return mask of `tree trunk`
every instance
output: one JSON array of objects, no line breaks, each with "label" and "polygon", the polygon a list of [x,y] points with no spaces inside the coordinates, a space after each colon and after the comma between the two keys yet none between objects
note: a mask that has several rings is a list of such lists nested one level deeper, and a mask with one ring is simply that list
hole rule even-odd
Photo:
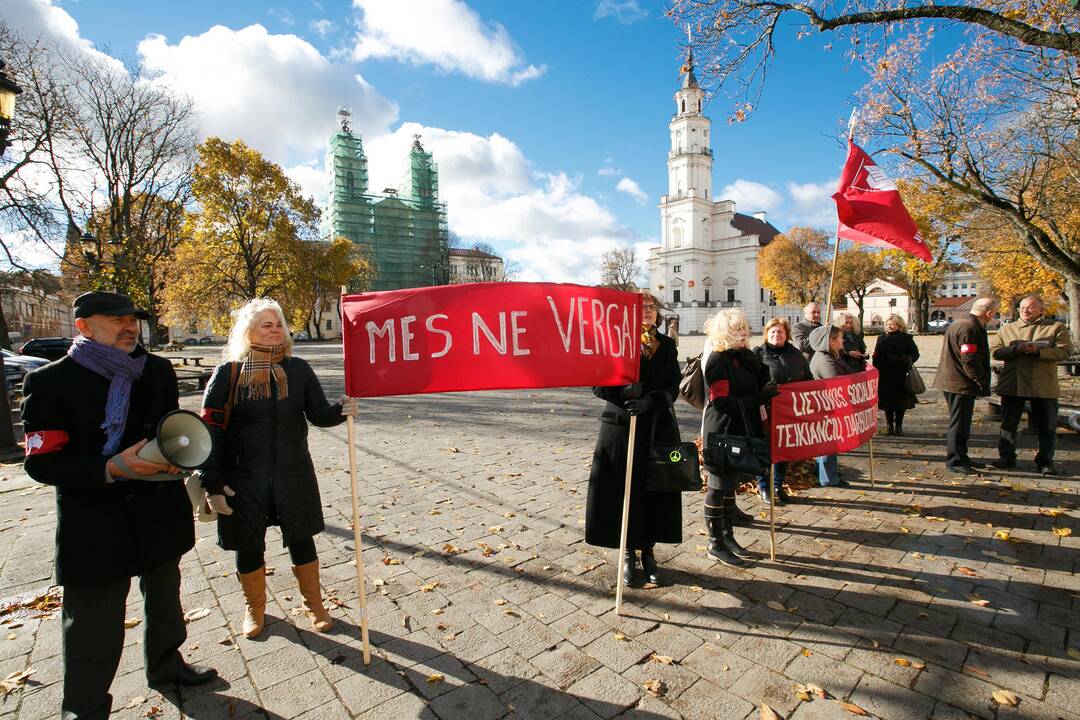
[{"label": "tree trunk", "polygon": [[6,315],[3,308],[2,297],[0,297],[0,347],[10,350],[12,349],[8,327],[6,320]]},{"label": "tree trunk", "polygon": [[1068,316],[1072,347],[1073,354],[1080,354],[1080,282],[1066,279],[1066,292],[1068,297],[1069,307],[1069,314]]}]

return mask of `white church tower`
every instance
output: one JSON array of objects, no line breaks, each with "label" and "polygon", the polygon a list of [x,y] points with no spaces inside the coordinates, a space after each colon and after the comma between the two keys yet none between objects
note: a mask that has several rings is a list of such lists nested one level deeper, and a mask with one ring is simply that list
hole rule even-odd
[{"label": "white church tower", "polygon": [[713,155],[710,145],[711,122],[703,113],[704,94],[695,77],[692,51],[688,49],[681,86],[674,96],[676,110],[669,124],[670,146],[668,157],[668,194],[660,197],[661,245],[650,249],[648,264],[650,289],[664,300],[667,316],[678,316],[680,334],[701,332],[705,321],[723,307],[743,307],[753,332],[760,331],[767,320],[775,316],[797,321],[802,313],[798,309],[770,304],[769,293],[761,288],[757,273],[757,258],[761,248],[780,232],[765,220],[765,213],[749,216],[735,212],[735,202],[728,200],[714,201],[712,194],[712,173]]}]

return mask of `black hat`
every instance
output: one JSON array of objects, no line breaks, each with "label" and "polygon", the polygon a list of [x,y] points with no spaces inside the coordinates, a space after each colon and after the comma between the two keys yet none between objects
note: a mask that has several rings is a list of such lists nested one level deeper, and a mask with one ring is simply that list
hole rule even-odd
[{"label": "black hat", "polygon": [[91,291],[79,295],[73,302],[74,313],[76,318],[85,318],[97,314],[116,316],[133,315],[144,320],[149,319],[150,315],[147,311],[136,308],[128,296],[116,293],[103,291]]}]

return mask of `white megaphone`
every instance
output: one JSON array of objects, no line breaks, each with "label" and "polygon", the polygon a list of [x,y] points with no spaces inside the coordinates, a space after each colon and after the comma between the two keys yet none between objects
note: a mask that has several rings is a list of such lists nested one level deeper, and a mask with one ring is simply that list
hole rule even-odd
[{"label": "white megaphone", "polygon": [[[150,462],[175,466],[184,470],[193,471],[201,465],[209,458],[212,447],[212,438],[209,428],[199,415],[187,410],[175,410],[166,414],[159,422],[156,437],[141,448],[137,454],[141,458]],[[189,473],[177,474],[159,473],[154,475],[140,476],[141,480],[180,480]]]}]

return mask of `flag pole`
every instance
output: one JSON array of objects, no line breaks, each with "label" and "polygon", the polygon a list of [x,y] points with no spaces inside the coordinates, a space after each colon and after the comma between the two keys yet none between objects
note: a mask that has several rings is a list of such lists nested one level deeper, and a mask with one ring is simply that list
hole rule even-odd
[{"label": "flag pole", "polygon": [[[354,560],[357,576],[358,598],[360,617],[363,660],[365,665],[370,665],[371,659],[366,591],[365,571],[362,556],[362,532],[359,509],[354,417],[350,415],[347,419],[347,434],[352,506],[352,517],[354,540]],[[344,333],[344,318],[343,303],[339,301],[339,308],[341,312],[342,327]],[[346,286],[341,286],[341,296],[346,295]]]},{"label": "flag pole", "polygon": [[874,439],[872,436],[869,441],[869,464],[870,472],[869,470],[871,487],[875,489],[874,466],[874,460],[873,443]]},{"label": "flag pole", "polygon": [[769,480],[770,494],[769,523],[770,521],[770,560],[775,562],[776,558],[775,516],[775,464],[770,464]]},{"label": "flag pole", "polygon": [[[827,310],[822,323],[832,325],[832,315],[831,317],[833,292],[840,243],[841,241],[837,232],[831,269],[828,295],[827,300]],[[858,109],[854,107],[849,118],[848,129],[848,136],[849,142],[853,140],[858,121]]]},{"label": "flag pole", "polygon": [[631,415],[630,420],[628,445],[625,478],[625,484],[620,533],[620,550],[616,565],[617,579],[615,611],[616,615],[622,615],[623,581],[623,574],[620,565],[626,554],[632,476],[633,470],[633,458],[637,419],[637,415]]}]

